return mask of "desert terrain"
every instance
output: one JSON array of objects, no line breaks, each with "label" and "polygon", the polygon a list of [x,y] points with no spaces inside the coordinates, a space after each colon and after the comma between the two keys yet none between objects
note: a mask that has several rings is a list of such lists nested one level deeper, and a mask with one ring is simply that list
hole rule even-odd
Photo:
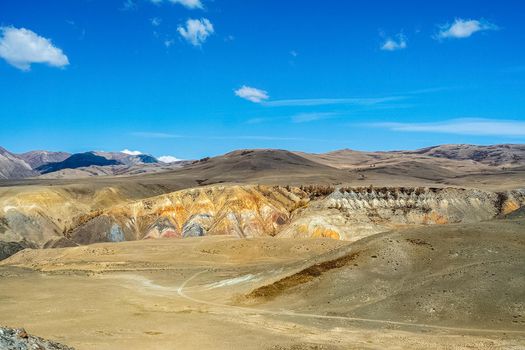
[{"label": "desert terrain", "polygon": [[22,251],[1,263],[0,305],[3,322],[10,325],[21,325],[39,335],[81,349],[169,349],[215,348],[220,349],[390,349],[452,348],[518,349],[525,343],[524,292],[525,282],[521,273],[525,267],[523,228],[524,219],[500,220],[483,224],[443,226],[376,235],[353,243],[329,239],[291,239],[257,238],[241,240],[226,236],[97,244],[81,247]]},{"label": "desert terrain", "polygon": [[[115,164],[99,166],[96,171],[62,169],[37,176],[3,180],[0,184],[0,272],[0,326],[26,329],[22,331],[79,349],[437,349],[519,349],[525,346],[525,218],[523,211],[525,201],[523,148],[519,145],[480,146],[448,145],[413,151],[379,152],[340,151],[321,154],[275,150],[242,150],[215,157],[169,166],[133,163],[133,172],[115,176]],[[59,167],[56,162],[45,169]]]}]

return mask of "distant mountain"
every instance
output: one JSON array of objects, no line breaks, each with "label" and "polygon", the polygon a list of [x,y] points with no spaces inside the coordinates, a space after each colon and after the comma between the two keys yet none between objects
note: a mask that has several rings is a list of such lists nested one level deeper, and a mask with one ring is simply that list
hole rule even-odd
[{"label": "distant mountain", "polygon": [[15,154],[11,153],[0,146],[0,179],[17,179],[21,178],[35,176],[39,174],[33,171],[30,165],[26,163],[23,159],[18,158]]},{"label": "distant mountain", "polygon": [[115,160],[124,165],[129,165],[148,164],[159,163],[159,161],[154,157],[150,155],[145,154],[131,155],[126,153],[118,152],[107,152],[97,151],[92,153],[110,160]]},{"label": "distant mountain", "polygon": [[61,152],[55,152],[40,150],[32,151],[16,155],[17,157],[22,159],[28,164],[29,164],[32,169],[35,169],[45,164],[50,163],[61,162],[71,156],[71,153]]},{"label": "distant mountain", "polygon": [[306,158],[320,163],[339,168],[351,168],[367,166],[372,166],[389,165],[394,162],[405,161],[431,162],[435,165],[440,164],[445,166],[456,167],[453,162],[465,161],[482,166],[504,166],[513,167],[525,165],[525,145],[521,144],[503,144],[499,145],[483,146],[463,144],[452,144],[450,145],[441,145],[414,150],[386,151],[357,151],[349,149],[344,149],[321,154],[317,154],[300,152],[295,152]]},{"label": "distant mountain", "polygon": [[368,172],[360,174],[361,178],[395,173],[401,180],[409,175],[418,174],[427,179],[450,177],[452,173],[470,173],[490,171],[503,167],[515,169],[525,166],[525,145],[515,144],[508,144],[485,146],[460,144],[456,145],[442,145],[414,150],[365,152],[346,149],[320,154],[267,149],[234,151],[214,158],[206,158],[196,162],[176,162],[169,164],[163,163],[151,155],[96,151],[70,155],[64,152],[33,151],[17,155],[0,148],[0,179],[22,178],[46,174],[44,178],[71,178],[91,176],[101,176],[134,175],[175,171],[185,167],[187,171],[198,173],[198,179],[203,183],[209,183],[213,181],[233,181],[239,176],[256,173],[261,176],[271,176],[272,172],[286,173],[288,171],[303,174],[313,178],[315,174],[328,174],[333,178],[337,177],[332,170],[343,169]]},{"label": "distant mountain", "polygon": [[135,165],[98,166],[83,167],[75,169],[64,169],[50,173],[40,175],[39,178],[46,179],[70,179],[91,177],[104,176],[132,176],[136,175],[160,173],[166,172],[179,169],[192,163],[192,161],[182,161],[168,164],[162,163],[155,163],[147,164],[143,163]]},{"label": "distant mountain", "polygon": [[45,174],[52,172],[58,171],[64,169],[75,169],[83,167],[96,166],[104,166],[117,165],[121,164],[118,160],[108,159],[102,156],[97,155],[92,152],[82,153],[74,154],[68,158],[63,161],[46,164],[36,168],[40,173]]},{"label": "distant mountain", "polygon": [[143,154],[135,156],[143,163],[146,164],[160,163],[159,162],[155,157],[149,155]]},{"label": "distant mountain", "polygon": [[0,147],[0,179],[15,179],[35,176],[57,172],[61,174],[57,177],[67,177],[109,175],[125,175],[164,171],[173,169],[181,166],[184,162],[167,166],[151,155],[143,154],[129,154],[121,152],[108,152],[96,151],[74,154],[72,155],[66,152],[55,152],[40,150],[27,152],[20,154],[14,154]]},{"label": "distant mountain", "polygon": [[471,160],[485,164],[494,166],[507,165],[523,165],[525,162],[525,144],[504,144],[498,145],[482,146],[463,144],[453,144],[451,145],[442,145],[425,148],[411,152],[434,157],[444,158],[458,160]]}]

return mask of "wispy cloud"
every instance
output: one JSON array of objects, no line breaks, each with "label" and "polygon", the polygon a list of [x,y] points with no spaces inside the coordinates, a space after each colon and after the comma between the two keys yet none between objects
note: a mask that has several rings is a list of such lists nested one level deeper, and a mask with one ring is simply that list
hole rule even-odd
[{"label": "wispy cloud", "polygon": [[[168,0],[166,1],[175,4],[179,4],[189,9],[202,9],[203,5],[201,1],[199,0]],[[150,0],[151,2],[155,4],[159,4],[165,1],[166,0]]]},{"label": "wispy cloud", "polygon": [[150,19],[152,25],[156,27],[161,25],[162,21],[162,19],[158,17],[155,17]]},{"label": "wispy cloud", "polygon": [[159,132],[132,132],[131,135],[134,136],[146,138],[180,138],[181,136],[179,135],[167,133]]},{"label": "wispy cloud", "polygon": [[457,18],[451,25],[450,23],[440,26],[439,32],[435,36],[436,39],[457,38],[455,39],[467,38],[477,32],[492,30],[497,30],[500,28],[498,26],[482,19],[481,20],[465,19]]},{"label": "wispy cloud", "polygon": [[406,36],[401,33],[398,33],[395,38],[391,38],[391,37],[387,38],[381,46],[381,50],[388,51],[394,51],[404,49],[407,47],[407,41]]},{"label": "wispy cloud", "polygon": [[125,0],[122,5],[122,6],[121,10],[126,11],[132,11],[137,9],[137,4],[135,0]]},{"label": "wispy cloud", "polygon": [[474,118],[464,118],[462,119],[455,119],[431,123],[394,123],[390,122],[369,124],[369,126],[384,128],[394,131],[405,132],[418,132],[441,133],[468,135],[491,136],[525,136],[525,121],[511,120],[484,119]]},{"label": "wispy cloud", "polygon": [[435,87],[418,89],[404,92],[403,94],[408,95],[416,95],[425,94],[444,91],[460,89],[462,87],[458,86],[443,86],[439,87]]},{"label": "wispy cloud", "polygon": [[303,123],[332,118],[340,114],[332,112],[325,112],[323,113],[303,113],[297,114],[291,117],[292,122],[297,123]]},{"label": "wispy cloud", "polygon": [[388,96],[390,97],[367,98],[327,98],[305,99],[289,99],[269,101],[264,103],[265,106],[275,107],[288,106],[311,106],[334,105],[351,105],[368,106],[387,102],[391,102],[406,99],[406,96]]},{"label": "wispy cloud", "polygon": [[178,27],[177,30],[180,35],[186,40],[194,46],[200,46],[206,41],[208,37],[214,33],[214,28],[211,22],[205,18],[200,19],[188,19],[185,24]]},{"label": "wispy cloud", "polygon": [[29,71],[31,68],[31,64],[38,63],[43,63],[55,67],[64,67],[70,64],[67,57],[60,48],[54,46],[50,39],[45,38],[28,29],[11,27],[0,27],[0,57],[6,61],[11,65],[23,71]]},{"label": "wispy cloud", "polygon": [[256,103],[260,103],[269,98],[267,91],[252,87],[243,85],[242,87],[234,91],[237,96],[252,102]]}]

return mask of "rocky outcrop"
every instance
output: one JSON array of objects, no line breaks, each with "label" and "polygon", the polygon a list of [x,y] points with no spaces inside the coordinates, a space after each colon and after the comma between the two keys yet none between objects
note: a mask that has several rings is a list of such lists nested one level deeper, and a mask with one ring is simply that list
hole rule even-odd
[{"label": "rocky outcrop", "polygon": [[179,238],[209,235],[234,235],[240,237],[275,236],[282,237],[327,237],[352,241],[374,234],[412,225],[425,225],[478,222],[507,214],[521,207],[525,201],[525,192],[517,191],[502,193],[451,188],[334,188],[329,186],[288,187],[272,186],[212,186],[180,191],[117,207],[104,212],[68,233],[70,239],[81,244],[102,241],[114,241],[159,238]]},{"label": "rocky outcrop", "polygon": [[30,335],[23,329],[15,329],[0,327],[0,349],[7,350],[32,350],[36,349],[41,350],[75,350],[73,348],[54,342]]},{"label": "rocky outcrop", "polygon": [[24,240],[25,241],[15,242],[4,242],[0,241],[0,260],[2,260],[26,248],[36,248],[36,245],[30,243]]},{"label": "rocky outcrop", "polygon": [[115,241],[115,232],[119,233],[119,240],[131,240],[157,238],[178,238],[208,235],[235,235],[239,237],[275,236],[290,220],[291,213],[309,201],[307,193],[298,189],[289,190],[281,187],[253,186],[211,186],[180,191],[116,207],[104,212],[69,232],[68,237],[79,243],[90,243],[100,241]]},{"label": "rocky outcrop", "polygon": [[328,237],[353,241],[373,234],[411,225],[424,225],[477,222],[491,219],[501,214],[505,215],[521,207],[525,201],[525,192],[517,191],[502,193],[451,188],[373,188],[341,188],[322,199],[312,202],[306,207],[294,214],[293,222],[278,235],[282,237]]},{"label": "rocky outcrop", "polygon": [[71,154],[64,152],[55,152],[40,150],[32,151],[20,154],[18,154],[18,157],[24,160],[28,164],[29,164],[32,169],[35,169],[45,164],[57,162],[61,162],[71,156]]},{"label": "rocky outcrop", "polygon": [[18,157],[14,154],[0,147],[0,179],[17,179],[34,176],[38,175],[38,173],[32,170],[29,164],[28,164],[22,159]]},{"label": "rocky outcrop", "polygon": [[525,145],[521,144],[507,144],[484,146],[461,144],[454,144],[450,145],[442,145],[426,148],[406,153],[415,153],[422,154],[433,157],[460,160],[470,160],[494,166],[507,165],[505,166],[516,165],[522,165],[525,160]]},{"label": "rocky outcrop", "polygon": [[83,167],[96,166],[108,166],[122,164],[115,160],[111,159],[107,159],[92,152],[82,153],[74,154],[62,161],[58,162],[48,163],[40,166],[35,169],[43,174],[54,172],[64,169],[74,169]]},{"label": "rocky outcrop", "polygon": [[62,192],[27,192],[0,203],[0,241],[18,242],[24,240],[42,247],[58,247],[101,242],[116,242],[145,239],[197,237],[207,235],[232,235],[243,238],[266,236],[289,237],[325,237],[353,241],[377,233],[414,225],[432,225],[477,222],[505,215],[521,208],[525,202],[525,191],[493,192],[469,189],[447,188],[410,188],[398,187],[384,188],[370,187],[362,188],[352,187],[312,186],[213,185],[174,192],[124,204],[106,203],[105,198],[117,198],[120,193],[99,191],[90,196],[92,206],[95,202],[105,204],[93,210],[88,203],[78,200],[73,202]]}]

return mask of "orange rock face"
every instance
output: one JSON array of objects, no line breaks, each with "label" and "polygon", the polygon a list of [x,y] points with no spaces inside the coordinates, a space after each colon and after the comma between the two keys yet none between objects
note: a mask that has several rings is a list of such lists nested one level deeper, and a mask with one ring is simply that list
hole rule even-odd
[{"label": "orange rock face", "polygon": [[208,235],[234,235],[240,237],[275,236],[283,226],[289,223],[291,214],[294,209],[308,201],[306,193],[294,193],[279,187],[251,186],[214,186],[180,191],[116,207],[103,214],[113,222],[117,223],[124,233],[127,239],[158,238],[172,238]]},{"label": "orange rock face", "polygon": [[[515,211],[525,203],[525,191],[516,191],[501,193],[451,188],[335,188],[328,186],[293,187],[252,185],[212,185],[179,191],[134,202],[112,206],[105,210],[97,206],[90,208],[86,202],[74,202],[66,198],[64,193],[23,193],[0,202],[0,231],[12,241],[26,240],[42,245],[60,238],[68,244],[87,244],[97,242],[148,239],[177,238],[208,235],[231,235],[244,238],[264,236],[291,237],[325,237],[354,241],[373,234],[411,225],[432,225],[486,220]],[[110,190],[97,192],[96,197],[102,200],[103,194]]]},{"label": "orange rock face", "polygon": [[514,199],[510,199],[504,202],[502,209],[502,214],[505,215],[509,214],[519,209],[521,207],[520,202]]}]

